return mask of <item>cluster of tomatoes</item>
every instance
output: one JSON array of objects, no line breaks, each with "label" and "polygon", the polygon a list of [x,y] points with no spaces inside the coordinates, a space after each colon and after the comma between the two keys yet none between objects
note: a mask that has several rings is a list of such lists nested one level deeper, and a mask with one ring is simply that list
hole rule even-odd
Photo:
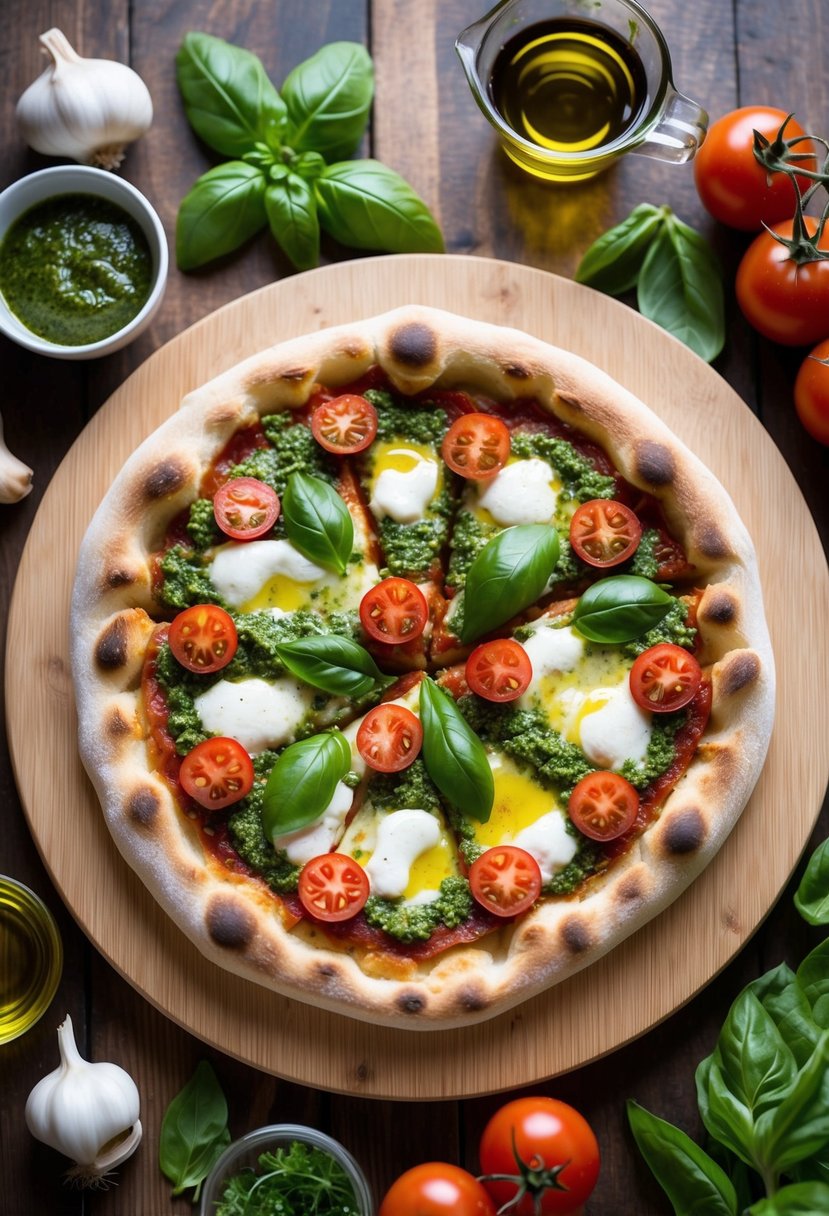
[{"label": "cluster of tomatoes", "polygon": [[416,1166],[397,1179],[384,1198],[377,1216],[496,1216],[497,1211],[508,1211],[518,1216],[542,1216],[580,1213],[595,1187],[600,1167],[599,1147],[594,1134],[584,1117],[570,1105],[550,1097],[525,1097],[509,1102],[492,1116],[480,1138],[479,1157],[483,1175],[479,1178],[453,1164],[434,1162]]},{"label": "cluster of tomatoes", "polygon": [[[795,406],[802,425],[819,442],[829,445],[829,232],[824,232],[822,222],[802,213],[799,196],[810,197],[815,189],[828,188],[829,178],[816,153],[814,140],[788,115],[773,107],[754,106],[737,109],[713,123],[694,161],[696,186],[704,206],[720,222],[743,231],[761,231],[742,256],[735,281],[738,305],[754,329],[776,343],[793,346],[816,346],[801,365],[794,387]],[[829,145],[819,139],[825,153]]]}]

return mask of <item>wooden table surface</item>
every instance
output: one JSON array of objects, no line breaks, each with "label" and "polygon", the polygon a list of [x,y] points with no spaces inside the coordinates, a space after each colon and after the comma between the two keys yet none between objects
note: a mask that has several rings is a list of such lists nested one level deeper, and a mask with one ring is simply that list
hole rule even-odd
[{"label": "wooden table surface", "polygon": [[[469,93],[453,49],[454,35],[482,13],[483,0],[27,0],[0,0],[4,34],[0,44],[0,187],[51,162],[25,149],[16,131],[14,105],[23,88],[43,69],[36,35],[58,25],[82,54],[130,62],[151,88],[156,114],[152,131],[131,148],[121,172],[154,202],[172,242],[177,204],[197,176],[213,163],[187,127],[175,85],[174,55],[185,31],[204,30],[258,52],[277,87],[293,66],[330,40],[364,41],[374,57],[378,91],[365,151],[394,166],[426,198],[442,225],[448,252],[508,259],[570,276],[587,244],[639,202],[666,203],[711,239],[727,267],[728,340],[715,367],[758,415],[787,460],[826,540],[829,536],[829,452],[807,437],[794,415],[790,388],[803,352],[775,347],[752,333],[733,304],[733,274],[747,238],[718,227],[697,200],[691,168],[631,157],[607,175],[586,184],[555,189],[523,176],[503,157]],[[399,1104],[321,1093],[258,1072],[212,1050],[164,1018],[105,963],[79,930],[50,883],[27,829],[5,745],[0,746],[0,868],[39,891],[58,919],[66,952],[62,983],[50,1011],[28,1035],[0,1049],[0,1211],[5,1216],[143,1216],[190,1211],[187,1201],[173,1200],[158,1170],[158,1132],[163,1111],[202,1057],[211,1059],[229,1099],[231,1131],[235,1136],[268,1122],[307,1122],[341,1138],[364,1166],[378,1199],[398,1172],[421,1161],[446,1160],[477,1170],[476,1145],[483,1124],[504,1096],[457,1102]],[[587,1216],[661,1216],[672,1210],[635,1151],[623,1113],[628,1096],[699,1135],[692,1073],[710,1049],[731,1002],[747,981],[784,959],[795,965],[821,936],[800,921],[790,899],[803,863],[767,920],[734,962],[688,1005],[640,1040],[586,1068],[532,1087],[577,1105],[593,1124],[601,1145],[604,1167]],[[35,491],[19,505],[0,507],[0,620],[4,624],[19,557],[43,490],[78,432],[124,378],[163,343],[220,305],[292,271],[267,234],[262,234],[238,253],[195,275],[171,270],[164,306],[149,330],[123,352],[89,363],[64,363],[41,358],[0,339],[1,407],[9,447],[35,469]],[[822,0],[652,0],[650,6],[672,49],[677,86],[717,116],[739,104],[762,101],[794,111],[807,130],[829,131],[829,83],[821,34]],[[31,1139],[22,1120],[26,1097],[33,1084],[56,1065],[55,1025],[70,1011],[83,1049],[91,1058],[117,1060],[135,1077],[141,1092],[145,1140],[138,1154],[119,1171],[119,1187],[83,1197],[60,1184],[64,1160]],[[329,243],[323,247],[324,262],[346,260],[352,253]],[[810,850],[829,832],[829,808],[824,807]],[[61,781],[55,772],[55,811],[62,814]]]}]

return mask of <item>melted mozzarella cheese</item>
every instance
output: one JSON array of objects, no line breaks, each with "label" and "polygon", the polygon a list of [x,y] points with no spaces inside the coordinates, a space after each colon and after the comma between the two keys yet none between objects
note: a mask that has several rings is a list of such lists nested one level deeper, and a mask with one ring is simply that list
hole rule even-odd
[{"label": "melted mozzarella cheese", "polygon": [[[307,603],[314,585],[327,577],[326,571],[300,554],[286,539],[229,544],[218,549],[209,567],[209,578],[224,600],[234,608],[275,607],[285,610],[295,610]],[[278,580],[277,594],[267,603],[259,604],[252,603],[264,588],[274,580]]]},{"label": "melted mozzarella cheese", "polygon": [[314,690],[293,679],[280,679],[271,683],[259,678],[249,678],[236,682],[221,680],[194,699],[194,705],[205,730],[210,733],[235,738],[251,755],[289,742],[310,708]]},{"label": "melted mozzarella cheese", "polygon": [[521,644],[530,658],[534,677],[523,698],[531,700],[541,681],[555,672],[563,673],[573,671],[584,657],[585,641],[569,626],[554,628],[547,625],[535,626],[531,635]]},{"label": "melted mozzarella cheese", "polygon": [[375,461],[375,478],[369,507],[378,519],[389,517],[399,523],[413,523],[424,519],[438,486],[439,468],[437,462],[414,448],[406,447],[394,447],[379,455]]},{"label": "melted mozzarella cheese", "polygon": [[371,857],[365,868],[370,880],[372,893],[385,898],[398,898],[406,894],[410,881],[410,872],[416,860],[423,854],[439,845],[441,837],[440,823],[433,815],[421,809],[403,809],[391,813],[382,818],[377,828],[375,847]]},{"label": "melted mozzarella cheese", "polygon": [[544,884],[549,882],[557,871],[569,863],[576,854],[578,846],[577,841],[567,829],[564,813],[559,810],[552,810],[524,829],[513,838],[512,844],[530,853],[538,863]]},{"label": "melted mozzarella cheese", "polygon": [[552,522],[559,496],[553,484],[555,474],[547,461],[534,457],[509,463],[492,478],[478,487],[478,504],[490,514],[497,524],[506,527],[515,525]]},{"label": "melted mozzarella cheese", "polygon": [[341,834],[343,824],[353,801],[353,791],[340,780],[337,785],[331,801],[319,818],[308,825],[293,832],[274,837],[273,844],[275,849],[284,849],[289,860],[294,864],[300,866],[320,855],[331,851]]},{"label": "melted mozzarella cheese", "polygon": [[587,756],[597,767],[619,770],[627,759],[640,764],[645,759],[651,735],[651,714],[638,706],[631,695],[628,680],[613,689],[597,690],[592,696],[593,702],[600,702],[597,708],[583,714],[580,725],[580,745]]}]

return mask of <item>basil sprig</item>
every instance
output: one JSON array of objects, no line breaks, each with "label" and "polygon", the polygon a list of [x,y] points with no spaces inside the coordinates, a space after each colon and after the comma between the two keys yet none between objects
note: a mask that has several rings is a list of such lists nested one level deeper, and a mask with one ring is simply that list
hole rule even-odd
[{"label": "basil sprig", "polygon": [[559,556],[559,539],[555,529],[548,525],[519,525],[504,530],[489,541],[472,563],[465,584],[461,638],[465,644],[472,641],[507,621],[536,600],[542,593],[550,578]]},{"label": "basil sprig", "polygon": [[319,817],[332,800],[337,784],[351,768],[351,749],[343,735],[337,731],[328,731],[301,740],[287,747],[278,758],[268,778],[263,796],[262,821],[265,834],[270,839],[302,828]]},{"label": "basil sprig", "polygon": [[682,1130],[655,1116],[632,1100],[627,1103],[628,1120],[639,1150],[652,1171],[656,1175],[677,1212],[703,1212],[708,1216],[735,1216],[738,1210],[735,1188],[723,1169]]},{"label": "basil sprig", "polygon": [[452,698],[427,677],[421,682],[419,703],[423,737],[422,754],[429,776],[451,804],[464,814],[484,823],[489,819],[494,799],[494,780],[483,744],[468,724]]},{"label": "basil sprig", "polygon": [[173,1099],[165,1112],[161,1126],[159,1146],[159,1165],[162,1172],[173,1184],[173,1195],[179,1195],[189,1188],[194,1187],[193,1203],[198,1200],[201,1185],[218,1157],[230,1143],[227,1102],[210,1063],[203,1060],[198,1065],[191,1079]]},{"label": "basil sprig", "polygon": [[276,646],[276,654],[287,669],[311,686],[333,695],[359,699],[367,695],[380,685],[391,682],[392,678],[383,675],[369,653],[354,640],[333,635],[321,635],[301,639]]},{"label": "basil sprig", "polygon": [[825,839],[816,849],[809,860],[807,867],[794,898],[795,906],[800,914],[809,924],[817,926],[829,925],[829,839]]},{"label": "basil sprig", "polygon": [[297,472],[290,476],[282,500],[282,515],[288,539],[297,550],[310,560],[341,574],[345,574],[353,546],[354,533],[352,519],[344,502],[329,484],[309,474]]},{"label": "basil sprig", "polygon": [[573,615],[573,623],[580,634],[592,642],[611,644],[622,644],[642,636],[661,622],[674,604],[673,597],[648,579],[634,575],[619,575],[600,580],[588,588],[580,598]]},{"label": "basil sprig", "polygon": [[576,271],[576,280],[613,295],[620,295],[636,286],[638,307],[642,315],[664,328],[709,362],[721,352],[725,339],[724,298],[722,270],[716,255],[702,236],[676,216],[669,207],[641,204],[623,221],[603,234],[585,253]]}]

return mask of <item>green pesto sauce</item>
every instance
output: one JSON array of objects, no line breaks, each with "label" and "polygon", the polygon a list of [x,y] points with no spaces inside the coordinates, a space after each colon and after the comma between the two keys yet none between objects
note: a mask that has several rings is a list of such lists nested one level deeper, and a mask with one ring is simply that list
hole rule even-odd
[{"label": "green pesto sauce", "polygon": [[443,924],[450,928],[457,926],[467,919],[472,910],[473,900],[467,880],[460,876],[453,876],[443,879],[440,885],[438,898],[427,904],[405,906],[377,896],[370,896],[364,908],[365,917],[369,923],[405,943],[428,940],[439,925]]},{"label": "green pesto sauce", "polygon": [[147,240],[139,225],[120,207],[110,201],[83,194],[67,194],[50,198],[28,210],[12,224],[0,248],[0,289],[11,311],[31,332],[54,343],[70,346],[86,345],[111,336],[130,322],[142,308],[151,292],[152,258]]},{"label": "green pesto sauce", "polygon": [[588,459],[566,440],[540,432],[516,431],[511,436],[511,453],[523,459],[535,457],[547,461],[558,474],[563,484],[562,495],[583,502],[598,498],[612,498],[615,488],[615,483],[612,477],[599,473]]},{"label": "green pesto sauce", "polygon": [[272,843],[265,835],[262,825],[262,808],[266,781],[276,759],[276,753],[264,752],[254,758],[253,763],[257,779],[250,793],[229,816],[228,824],[231,840],[240,857],[252,867],[275,892],[284,894],[296,891],[300,868],[289,861],[283,850],[275,851]]}]

